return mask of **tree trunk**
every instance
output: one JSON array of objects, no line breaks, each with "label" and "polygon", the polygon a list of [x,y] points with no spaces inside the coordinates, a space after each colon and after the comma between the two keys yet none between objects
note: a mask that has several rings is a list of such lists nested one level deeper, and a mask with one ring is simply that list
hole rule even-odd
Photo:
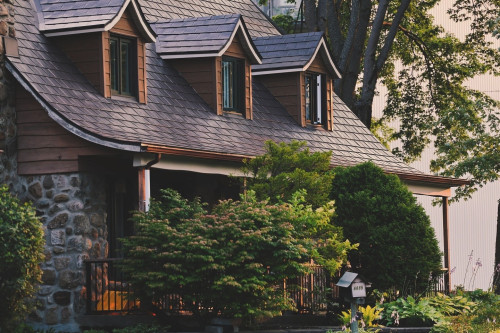
[{"label": "tree trunk", "polygon": [[[361,70],[360,66],[362,59],[368,28],[372,6],[371,0],[360,0],[359,9],[356,17],[351,18],[351,26],[352,36],[347,38],[343,46],[340,62],[340,69],[342,73],[342,79],[335,81],[335,92],[352,111],[355,107],[355,92],[358,79]],[[337,46],[332,45],[332,48]]]},{"label": "tree trunk", "polygon": [[314,0],[304,0],[304,13],[306,20],[306,24],[307,30],[311,32],[318,31],[318,23],[317,8],[316,1]]}]

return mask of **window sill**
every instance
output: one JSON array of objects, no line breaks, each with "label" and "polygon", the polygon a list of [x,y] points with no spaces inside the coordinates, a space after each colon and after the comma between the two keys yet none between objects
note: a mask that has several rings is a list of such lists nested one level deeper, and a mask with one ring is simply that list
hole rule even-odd
[{"label": "window sill", "polygon": [[111,95],[110,99],[117,100],[127,102],[137,102],[137,98],[135,96],[119,95]]},{"label": "window sill", "polygon": [[236,111],[223,111],[223,115],[230,115],[239,116],[245,118],[243,113]]}]

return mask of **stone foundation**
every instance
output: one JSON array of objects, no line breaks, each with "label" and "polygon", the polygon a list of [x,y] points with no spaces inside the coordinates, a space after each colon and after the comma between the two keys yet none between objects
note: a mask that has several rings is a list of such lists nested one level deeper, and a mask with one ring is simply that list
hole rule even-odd
[{"label": "stone foundation", "polygon": [[86,174],[65,174],[28,177],[20,177],[23,189],[27,189],[25,198],[32,201],[43,224],[46,238],[45,261],[42,265],[42,284],[36,298],[37,309],[30,317],[30,321],[37,327],[54,327],[59,330],[70,331],[78,331],[78,326],[75,319],[85,311],[85,269],[84,260],[91,258],[108,258],[107,228],[106,181],[102,176]]}]

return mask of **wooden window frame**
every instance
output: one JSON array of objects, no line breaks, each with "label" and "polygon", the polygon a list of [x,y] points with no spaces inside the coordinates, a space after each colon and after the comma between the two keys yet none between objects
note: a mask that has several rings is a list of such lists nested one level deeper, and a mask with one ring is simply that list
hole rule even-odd
[{"label": "wooden window frame", "polygon": [[[110,66],[110,85],[111,95],[114,96],[137,97],[138,83],[138,77],[137,68],[138,64],[137,45],[137,39],[125,36],[114,34],[110,34],[109,38]],[[122,43],[127,43],[129,44],[127,61],[128,79],[129,90],[127,92],[122,85],[123,72],[123,60],[121,51]],[[113,66],[114,62],[113,53],[113,48],[112,43],[115,42],[117,46],[117,54],[118,58],[117,63]],[[113,78],[115,72],[118,83],[117,89],[114,89],[113,84]]]},{"label": "wooden window frame", "polygon": [[[224,112],[235,112],[245,114],[245,60],[238,58],[226,56],[223,56],[221,65],[222,81],[222,107]],[[225,64],[232,65],[234,70],[233,74],[226,77],[225,74],[226,68]],[[225,104],[228,100],[232,101],[231,105]],[[229,87],[227,87],[228,83],[230,79]]]},{"label": "wooden window frame", "polygon": [[[327,121],[327,113],[326,96],[327,92],[326,81],[326,76],[325,74],[310,72],[306,72],[304,80],[305,90],[305,122],[314,125],[325,125]],[[314,84],[309,84],[309,90],[308,87],[308,82],[312,82],[313,80]]]}]

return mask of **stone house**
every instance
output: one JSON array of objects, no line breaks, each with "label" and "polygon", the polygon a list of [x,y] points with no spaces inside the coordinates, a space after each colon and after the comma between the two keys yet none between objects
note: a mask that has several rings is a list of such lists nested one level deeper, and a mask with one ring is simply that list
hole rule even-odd
[{"label": "stone house", "polygon": [[43,283],[37,296],[38,310],[30,318],[37,326],[78,332],[79,323],[86,313],[85,260],[120,256],[118,239],[134,232],[127,219],[128,211],[147,208],[150,196],[162,188],[174,187],[187,197],[199,196],[208,202],[237,194],[241,188],[227,176],[243,176],[239,170],[242,160],[261,154],[265,140],[283,141],[304,140],[313,151],[333,151],[331,166],[348,166],[371,160],[388,173],[396,174],[416,193],[441,197],[446,201],[451,187],[463,185],[464,181],[425,174],[406,165],[387,151],[333,92],[334,80],[340,77],[321,33],[311,33],[283,36],[251,0],[103,0],[89,1],[67,0],[2,0],[0,4],[1,63],[0,80],[0,180],[22,199],[32,201],[44,225],[46,236],[46,258],[43,264]]}]

